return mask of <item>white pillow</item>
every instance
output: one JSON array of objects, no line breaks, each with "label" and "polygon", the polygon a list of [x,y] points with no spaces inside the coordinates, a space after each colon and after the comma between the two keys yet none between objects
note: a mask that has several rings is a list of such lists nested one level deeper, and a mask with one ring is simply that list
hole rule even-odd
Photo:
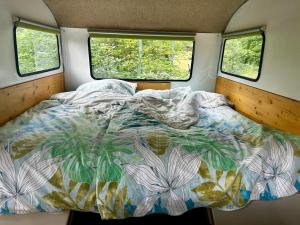
[{"label": "white pillow", "polygon": [[148,89],[140,91],[135,94],[135,96],[140,97],[151,97],[163,99],[168,99],[181,98],[188,94],[192,92],[192,90],[190,86],[186,86],[188,87],[178,87],[173,89],[167,90],[156,90]]},{"label": "white pillow", "polygon": [[134,95],[137,87],[136,83],[127,82],[122,80],[112,79],[102,79],[104,80],[99,80],[86,83],[79,86],[76,91],[87,92],[103,91],[107,92],[116,93],[124,95]]}]

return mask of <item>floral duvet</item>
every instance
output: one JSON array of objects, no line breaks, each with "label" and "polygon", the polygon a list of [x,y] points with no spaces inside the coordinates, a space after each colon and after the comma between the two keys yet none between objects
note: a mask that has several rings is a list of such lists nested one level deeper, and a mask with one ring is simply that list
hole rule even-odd
[{"label": "floral duvet", "polygon": [[[252,200],[271,200],[293,195],[300,190],[300,138],[292,135],[267,128],[242,116],[225,104],[198,104],[196,110],[197,119],[188,128],[182,129],[175,128],[164,121],[169,121],[165,114],[155,115],[142,108],[145,96],[139,93],[139,97],[109,96],[104,93],[81,94],[75,93],[67,93],[55,96],[50,100],[45,101],[0,128],[0,214],[18,214],[38,211],[55,212],[68,209],[84,211],[100,212],[102,219],[120,219],[134,216],[138,217],[153,213],[165,213],[171,215],[178,215],[197,207],[207,207],[225,210],[235,210],[244,207]],[[178,99],[174,102],[175,110],[180,98],[187,99],[187,95],[176,95]],[[216,97],[212,94],[204,99],[216,103]],[[158,105],[161,96],[150,98]],[[174,98],[169,96],[164,102],[169,102]]]}]

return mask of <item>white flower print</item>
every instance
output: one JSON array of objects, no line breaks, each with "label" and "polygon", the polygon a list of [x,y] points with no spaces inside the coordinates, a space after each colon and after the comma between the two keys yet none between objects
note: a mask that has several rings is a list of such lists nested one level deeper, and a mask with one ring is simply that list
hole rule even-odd
[{"label": "white flower print", "polygon": [[43,152],[37,152],[24,162],[21,165],[17,173],[10,155],[5,149],[2,144],[0,147],[0,208],[4,207],[5,203],[8,203],[13,206],[14,212],[20,214],[35,211],[32,205],[25,197],[31,196],[34,192],[41,188],[55,173],[57,171],[58,167],[57,159],[53,158],[48,160],[42,160]]},{"label": "white flower print", "polygon": [[282,197],[289,196],[297,192],[297,191],[293,184],[293,170],[294,166],[293,161],[293,149],[292,145],[288,142],[282,143],[277,142],[274,138],[270,138],[266,143],[264,150],[257,151],[255,155],[249,159],[245,161],[248,169],[258,175],[258,178],[252,191],[251,196],[251,200],[260,200],[260,194],[264,192],[268,185],[271,194],[279,198]]},{"label": "white flower print", "polygon": [[166,207],[170,215],[179,215],[188,210],[185,203],[183,194],[180,188],[187,184],[197,173],[201,162],[200,156],[193,154],[183,154],[183,151],[179,148],[174,148],[169,155],[168,164],[166,169],[161,159],[150,150],[141,145],[136,140],[135,147],[139,153],[143,156],[147,165],[126,165],[125,168],[128,174],[133,177],[137,184],[142,185],[148,190],[154,194],[145,198],[138,204],[133,216],[140,217],[146,215],[153,207],[155,203],[160,197],[162,195],[167,195]]}]

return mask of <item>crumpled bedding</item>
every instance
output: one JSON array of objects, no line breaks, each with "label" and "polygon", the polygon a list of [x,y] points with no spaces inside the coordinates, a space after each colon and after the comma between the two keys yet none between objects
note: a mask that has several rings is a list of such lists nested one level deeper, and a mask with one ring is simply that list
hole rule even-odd
[{"label": "crumpled bedding", "polygon": [[201,107],[209,108],[216,107],[223,105],[227,105],[227,101],[224,96],[214,93],[209,93],[204,91],[200,91],[192,92],[191,87],[185,88],[176,88],[178,89],[159,91],[147,90],[139,92],[135,95],[133,101],[129,101],[129,106],[134,110],[144,113],[153,117],[157,119],[171,127],[179,129],[187,129],[198,122],[198,108]]},{"label": "crumpled bedding", "polygon": [[[293,195],[300,191],[300,137],[265,127],[248,119],[231,109],[223,96],[205,92],[191,92],[187,89],[162,92],[150,91],[139,92],[135,96],[115,95],[99,91],[62,93],[42,102],[0,128],[0,214],[16,214],[36,212],[58,212],[62,210],[73,210],[99,212],[102,219],[120,219],[135,216],[142,216],[154,213],[163,213],[171,215],[179,215],[191,209],[199,207],[217,208],[223,210],[235,210],[245,207],[251,200],[272,200]],[[180,111],[184,113],[185,128],[192,124],[188,129],[176,129],[169,125],[181,119]],[[154,107],[159,107],[162,115],[155,114]],[[184,107],[189,107],[190,114],[184,112]],[[195,107],[198,121],[194,123]],[[161,120],[163,114],[167,119]],[[168,107],[162,106],[163,101]]]},{"label": "crumpled bedding", "polygon": [[198,122],[198,107],[209,108],[217,107],[223,105],[228,105],[228,102],[224,96],[219,94],[202,91],[192,91],[190,87],[185,87],[183,88],[178,88],[170,90],[159,91],[150,89],[138,92],[133,96],[123,95],[98,91],[88,92],[75,91],[68,93],[63,93],[52,96],[51,99],[54,99],[66,104],[78,105],[82,108],[93,110],[106,115],[107,116],[113,116],[111,115],[118,110],[115,109],[124,107],[124,103],[133,110],[146,114],[173,128],[180,129],[187,129]]}]

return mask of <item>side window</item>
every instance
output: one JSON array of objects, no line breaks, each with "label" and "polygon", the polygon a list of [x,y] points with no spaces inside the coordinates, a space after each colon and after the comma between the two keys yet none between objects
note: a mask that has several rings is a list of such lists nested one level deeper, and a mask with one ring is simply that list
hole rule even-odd
[{"label": "side window", "polygon": [[46,29],[37,27],[32,25],[20,24],[17,22],[15,26],[14,34],[15,42],[15,50],[17,71],[20,76],[27,76],[40,73],[58,69],[60,66],[59,45],[58,38],[58,32],[55,30]]},{"label": "side window", "polygon": [[263,32],[255,32],[257,33],[252,33],[240,35],[225,37],[224,42],[223,52],[221,66],[221,72],[227,74],[238,77],[253,81],[257,81],[260,75],[263,55],[264,45],[265,40]]},{"label": "side window", "polygon": [[174,80],[179,81],[185,81],[191,78],[193,60],[194,40],[194,36],[185,37],[149,35],[121,34],[118,35],[114,34],[110,35],[100,34],[91,34],[89,41],[90,62],[91,74],[94,79],[111,78],[130,80],[145,80],[166,81],[170,81]]}]

